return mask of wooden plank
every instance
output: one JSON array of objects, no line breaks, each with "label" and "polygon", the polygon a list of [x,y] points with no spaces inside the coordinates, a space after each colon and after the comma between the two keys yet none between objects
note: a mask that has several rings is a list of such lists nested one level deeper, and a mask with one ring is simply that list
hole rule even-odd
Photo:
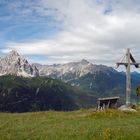
[{"label": "wooden plank", "polygon": [[128,64],[126,68],[126,105],[129,106],[130,106],[130,101],[131,87],[131,80],[130,67],[130,50],[129,47],[126,51],[126,60]]},{"label": "wooden plank", "polygon": [[[128,63],[120,62],[115,63],[118,65],[128,65]],[[130,65],[140,65],[140,63],[130,63]]]},{"label": "wooden plank", "polygon": [[98,98],[98,100],[101,100],[99,101],[104,100],[108,100],[115,99],[119,99],[119,97],[117,96],[115,97],[110,97],[102,98]]}]

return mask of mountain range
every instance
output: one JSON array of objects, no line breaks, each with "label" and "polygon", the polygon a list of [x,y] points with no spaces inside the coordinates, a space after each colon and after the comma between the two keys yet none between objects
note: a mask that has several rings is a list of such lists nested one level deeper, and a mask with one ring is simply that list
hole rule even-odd
[{"label": "mountain range", "polygon": [[[0,59],[0,75],[9,75],[7,74],[25,77],[35,77],[37,76],[51,78],[60,80],[71,85],[72,86],[76,86],[86,90],[97,92],[104,95],[104,94],[108,94],[116,89],[120,89],[121,88],[125,90],[125,73],[123,72],[119,72],[112,68],[104,65],[99,65],[93,64],[88,61],[84,59],[78,62],[72,62],[64,64],[43,65],[38,63],[29,64],[28,60],[27,60],[21,56],[15,51],[10,51],[5,57]],[[140,83],[140,74],[133,71],[132,76],[132,87],[134,87],[134,89],[136,85]]]},{"label": "mountain range", "polygon": [[56,79],[60,79],[66,82],[76,79],[77,79],[84,76],[88,74],[92,74],[105,73],[107,74],[112,73],[117,73],[117,71],[110,67],[109,67],[102,65],[94,65],[86,60],[84,59],[80,60],[82,61],[76,62],[72,62],[65,64],[59,64],[49,65],[33,64],[33,65],[37,67],[39,71],[39,75],[45,77],[43,76],[48,77],[50,77]]},{"label": "mountain range", "polygon": [[[72,62],[64,64],[44,65],[36,63],[30,64],[27,60],[22,57],[15,51],[12,51],[6,55],[6,57],[0,59],[0,73],[1,77],[0,84],[0,93],[1,99],[0,103],[2,102],[0,110],[14,111],[19,110],[17,111],[42,110],[48,109],[63,110],[72,110],[81,107],[88,107],[96,105],[96,101],[98,97],[120,96],[120,103],[123,103],[125,99],[125,80],[126,80],[124,72],[119,72],[112,68],[104,65],[96,65],[91,63],[84,59],[78,62]],[[4,108],[2,107],[9,102],[17,102],[21,102],[24,95],[26,91],[27,99],[28,100],[23,103],[27,105],[26,109],[22,106],[23,110],[21,109],[17,110],[17,104],[14,109]],[[136,101],[137,97],[135,93],[136,88],[140,83],[140,74],[136,72],[131,73],[132,79],[132,100]],[[18,81],[14,84],[12,84],[11,89],[9,85],[12,81],[11,75]],[[39,96],[36,95],[36,93],[42,86],[44,90],[41,90]],[[5,78],[8,81],[4,81]],[[9,83],[8,87],[6,83]],[[48,101],[50,96],[50,102]],[[39,104],[36,103],[39,102]]]},{"label": "mountain range", "polygon": [[[43,77],[50,77],[50,78],[62,80],[62,81],[71,85],[72,86],[76,86],[82,89],[82,90],[91,91],[99,95],[96,97],[113,96],[117,96],[124,97],[121,99],[124,99],[125,95],[125,85],[126,77],[124,72],[119,72],[116,70],[114,68],[103,65],[99,65],[93,64],[88,61],[84,59],[80,60],[82,61],[76,62],[72,62],[64,64],[44,65],[39,64],[35,63],[33,64],[39,71],[39,75]],[[133,72],[131,73],[132,87],[132,99],[136,99],[137,98],[135,92],[137,85],[139,85],[140,81],[140,74],[137,72]]]}]

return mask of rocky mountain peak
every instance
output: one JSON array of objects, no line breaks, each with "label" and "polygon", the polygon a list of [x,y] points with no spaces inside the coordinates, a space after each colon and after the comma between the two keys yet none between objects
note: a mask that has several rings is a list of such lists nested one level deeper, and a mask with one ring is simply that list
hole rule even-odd
[{"label": "rocky mountain peak", "polygon": [[9,52],[8,55],[13,56],[20,56],[18,52],[14,50],[13,50]]},{"label": "rocky mountain peak", "polygon": [[0,59],[0,75],[5,75],[9,74],[14,75],[26,77],[33,77],[39,75],[38,70],[36,67],[32,67],[28,62],[28,61],[20,56],[19,53],[13,50],[9,52],[5,57]]},{"label": "rocky mountain peak", "polygon": [[90,62],[85,59],[81,59],[83,60],[79,61],[83,64],[89,64]]},{"label": "rocky mountain peak", "polygon": [[[4,59],[5,59],[6,62],[12,63],[13,61],[17,61],[20,57],[20,55],[15,51],[13,50],[9,52]],[[3,59],[3,58],[2,57],[2,59]]]}]

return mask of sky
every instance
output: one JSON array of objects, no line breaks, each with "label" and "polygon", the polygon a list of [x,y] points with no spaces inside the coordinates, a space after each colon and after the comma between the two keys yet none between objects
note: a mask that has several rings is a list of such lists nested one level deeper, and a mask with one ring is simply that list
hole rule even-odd
[{"label": "sky", "polygon": [[26,58],[31,62],[36,62],[44,64],[64,63],[74,61],[78,61],[82,59],[86,59],[91,62],[95,64],[101,64],[115,67],[115,63],[121,59],[126,48],[130,48],[132,53],[137,61],[140,62],[140,0],[0,0],[0,56],[3,56],[11,50],[18,51],[22,56]]}]

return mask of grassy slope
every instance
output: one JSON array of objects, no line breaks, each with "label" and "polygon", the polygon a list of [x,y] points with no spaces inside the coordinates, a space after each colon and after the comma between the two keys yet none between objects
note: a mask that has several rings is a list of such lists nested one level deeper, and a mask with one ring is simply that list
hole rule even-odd
[{"label": "grassy slope", "polygon": [[60,112],[50,111],[46,112],[26,113],[16,114],[4,113],[0,113],[0,140],[95,140],[107,140],[111,139],[116,140],[124,139],[129,140],[139,140],[140,136],[140,112],[134,113],[126,113],[110,110],[106,112],[98,112],[96,113],[91,110],[78,110],[80,111],[68,112]]}]

